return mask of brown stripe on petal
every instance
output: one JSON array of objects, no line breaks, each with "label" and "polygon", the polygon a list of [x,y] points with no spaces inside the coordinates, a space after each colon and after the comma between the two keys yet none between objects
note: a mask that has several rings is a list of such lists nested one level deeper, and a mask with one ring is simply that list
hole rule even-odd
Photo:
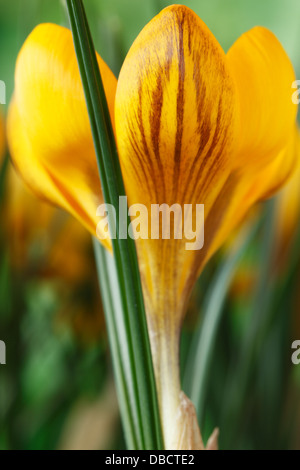
[{"label": "brown stripe on petal", "polygon": [[[141,185],[143,182],[142,174],[146,179],[148,188],[150,191],[150,186],[148,185],[148,181],[146,169],[145,169],[143,160],[141,159],[140,154],[138,143],[137,143],[135,135],[132,129],[128,127],[128,140],[131,145],[132,150],[133,154],[131,153],[129,157],[132,165],[132,167]],[[142,176],[140,173],[139,173],[139,169],[141,169]],[[139,163],[139,165],[137,165],[137,160]]]},{"label": "brown stripe on petal", "polygon": [[[132,161],[132,168],[134,171],[137,178],[137,179],[142,186],[146,183],[147,188],[150,196],[151,194],[151,187],[149,183],[149,179],[145,169],[144,166],[143,161],[140,157],[140,155],[134,134],[131,129],[130,129],[128,133],[128,138],[135,156],[139,162],[140,164],[139,168],[137,166],[135,161]],[[140,174],[139,169],[141,170],[143,175],[143,179]]]},{"label": "brown stripe on petal", "polygon": [[160,182],[162,185],[163,200],[166,200],[166,190],[164,176],[164,170],[160,155],[160,135],[161,121],[161,117],[163,102],[162,74],[163,70],[160,71],[162,72],[157,75],[156,88],[152,94],[152,104],[150,118],[150,122],[151,136],[152,144],[158,167],[161,177]]},{"label": "brown stripe on petal", "polygon": [[[149,176],[152,180],[155,173],[155,172],[152,158],[148,148],[143,121],[143,102],[142,104],[143,96],[143,89],[141,81],[138,89],[139,103],[139,104],[137,112],[138,113],[137,117],[140,131],[142,139],[142,143],[144,152],[146,158],[142,158],[143,153],[140,153],[139,159],[143,161],[148,164],[150,168],[150,172]],[[158,189],[156,185],[154,185],[157,201],[159,197],[158,193]]]},{"label": "brown stripe on petal", "polygon": [[[227,82],[228,74],[221,59],[220,53],[208,40],[207,36],[201,30],[198,44],[195,44],[193,50],[190,51],[193,65],[193,80],[195,88],[196,99],[197,119],[195,129],[195,139],[199,138],[199,146],[197,151],[189,163],[187,168],[188,174],[185,180],[185,186],[182,190],[182,194],[185,194],[187,199],[191,197],[196,190],[203,194],[205,189],[212,180],[217,170],[220,166],[217,160],[221,159],[228,152],[225,148],[227,141],[225,137],[229,135],[233,131],[228,127],[224,129],[224,121],[228,123],[231,120],[225,118],[226,114],[231,114],[230,106],[228,109],[227,97],[233,92]],[[216,90],[215,94],[210,90],[211,84],[207,79],[207,73],[210,73],[210,64],[214,57],[219,57],[219,59],[214,65],[216,80]],[[195,21],[195,17],[189,17],[189,40],[192,31],[198,26]],[[197,188],[199,182],[203,177],[202,188]],[[213,116],[217,107],[216,117]],[[221,93],[218,90],[223,89]],[[223,76],[223,80],[219,79]]]},{"label": "brown stripe on petal", "polygon": [[[198,187],[198,192],[204,193],[206,188],[211,182],[213,175],[210,170],[217,167],[217,162],[223,153],[223,146],[216,154],[216,148],[222,135],[221,128],[220,124],[222,119],[221,112],[221,103],[222,99],[220,99],[218,110],[218,114],[213,136],[212,141],[208,149],[203,156],[204,149],[203,145],[200,145],[190,171],[190,177],[187,182],[187,186],[190,186],[190,194],[192,195],[196,189],[202,174],[205,170],[206,176],[204,180],[204,184],[199,188]],[[204,119],[202,126],[206,129],[206,133],[205,137],[207,138],[208,134],[212,129],[207,130],[208,125],[209,126],[208,122]],[[209,169],[208,170],[207,165],[212,156],[214,157]],[[199,161],[201,158],[201,163],[196,173],[195,171],[199,165]],[[194,184],[190,183],[194,180]],[[205,146],[208,144],[205,142]],[[211,117],[209,121],[211,121]]]},{"label": "brown stripe on petal", "polygon": [[177,123],[177,128],[175,140],[174,164],[173,183],[173,200],[175,200],[178,189],[180,167],[182,146],[182,142],[184,118],[184,92],[185,70],[185,60],[184,51],[183,36],[183,32],[184,14],[182,18],[177,15],[178,31],[179,35],[178,40],[177,50],[178,58],[178,80],[177,103],[177,113],[176,117]]},{"label": "brown stripe on petal", "polygon": [[170,68],[172,63],[174,51],[174,46],[171,36],[170,38],[166,38],[166,51],[165,62],[162,66],[160,63],[161,71],[161,72],[165,74],[167,80],[169,81],[170,79]]}]

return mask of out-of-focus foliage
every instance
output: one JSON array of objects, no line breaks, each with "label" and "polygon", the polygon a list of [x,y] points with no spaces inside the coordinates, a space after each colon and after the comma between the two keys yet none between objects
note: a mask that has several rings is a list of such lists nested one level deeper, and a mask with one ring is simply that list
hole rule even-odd
[{"label": "out-of-focus foliage", "polygon": [[[111,369],[90,237],[77,223],[61,212],[38,201],[25,190],[7,161],[2,159],[0,173],[0,337],[7,345],[7,365],[0,365],[0,449],[105,448],[120,448],[124,446],[115,396],[112,390]],[[210,362],[210,371],[206,386],[204,419],[200,424],[206,439],[216,425],[220,428],[220,448],[299,448],[300,418],[300,367],[291,363],[291,343],[300,337],[300,302],[298,285],[300,280],[300,230],[297,211],[297,185],[290,184],[293,192],[289,198],[286,191],[271,203],[261,204],[252,220],[259,220],[257,233],[245,250],[224,303]],[[268,26],[278,37],[287,51],[300,79],[300,2],[296,0],[190,0],[183,3],[191,8],[203,19],[226,50],[240,34],[256,25]],[[144,25],[162,8],[172,3],[164,0],[112,0],[106,2],[84,0],[97,49],[117,75],[128,48]],[[59,0],[0,0],[0,79],[6,82],[8,103],[13,90],[13,75],[17,54],[26,37],[37,24],[44,22],[68,24],[64,2]],[[205,300],[208,289],[217,278],[219,267],[230,257],[230,250],[223,249],[208,265],[193,294],[182,340],[182,370],[188,370],[190,344],[205,315]],[[282,214],[283,204],[290,200],[291,212]],[[80,429],[93,430],[87,443],[87,434]]]}]

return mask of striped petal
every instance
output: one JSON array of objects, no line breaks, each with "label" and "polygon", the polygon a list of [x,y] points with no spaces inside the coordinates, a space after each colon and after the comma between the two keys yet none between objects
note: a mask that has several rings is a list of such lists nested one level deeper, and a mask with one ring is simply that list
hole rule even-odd
[{"label": "striped petal", "polygon": [[[147,25],[135,41],[126,58],[121,71],[117,89],[115,111],[117,143],[127,192],[130,204],[145,204],[150,211],[151,204],[187,204],[204,203],[206,213],[210,210],[231,169],[231,158],[235,136],[235,87],[226,63],[226,56],[216,40],[204,23],[188,8],[181,6],[171,6],[164,10]],[[167,280],[167,273],[162,274],[162,270],[178,273],[176,294],[178,298],[168,299],[180,309],[183,297],[182,293],[186,288],[193,256],[189,255],[190,263],[186,263],[185,240],[175,242],[165,241],[137,240],[143,276],[147,278],[149,302],[157,302],[155,287],[160,285],[163,279]],[[155,315],[163,315],[165,307],[156,305]],[[181,262],[185,264],[183,272]]]},{"label": "striped petal", "polygon": [[[95,235],[97,221],[96,214],[97,206],[103,202],[89,121],[71,33],[68,29],[52,24],[41,24],[30,34],[19,54],[16,67],[14,97],[10,107],[8,119],[8,136],[13,163],[31,189],[43,198],[67,210],[80,220]],[[113,114],[116,80],[112,73],[99,56],[98,59],[110,111],[113,119]]]},{"label": "striped petal", "polygon": [[[151,228],[159,221],[149,217],[154,204],[178,204],[181,209],[187,204],[205,204],[205,215],[209,213],[232,168],[231,161],[236,135],[235,117],[236,113],[235,86],[226,62],[226,56],[207,26],[187,7],[176,5],[165,9],[146,26],[133,44],[125,60],[119,77],[115,105],[116,136],[121,164],[130,205],[143,203],[148,209],[148,214],[144,215],[144,223],[151,222]],[[148,320],[164,430],[174,429],[176,413],[180,410],[180,393],[178,359],[179,332],[190,291],[196,279],[201,251],[186,251],[186,237],[174,240],[174,235],[165,240],[161,229],[159,240],[141,238],[136,241]],[[173,448],[168,431],[165,436],[166,448]],[[189,220],[195,222],[193,215],[189,213]],[[205,235],[209,240],[210,234],[205,230]]]}]

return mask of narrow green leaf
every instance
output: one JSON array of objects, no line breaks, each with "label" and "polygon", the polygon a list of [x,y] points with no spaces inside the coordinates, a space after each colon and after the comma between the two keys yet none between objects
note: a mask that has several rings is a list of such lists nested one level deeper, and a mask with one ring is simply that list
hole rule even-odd
[{"label": "narrow green leaf", "polygon": [[122,359],[122,346],[120,343],[119,326],[117,322],[117,316],[122,316],[122,302],[118,282],[118,277],[115,264],[111,255],[99,242],[96,238],[93,238],[94,248],[97,268],[99,276],[99,283],[104,310],[110,346],[114,368],[120,408],[121,412],[123,426],[127,442],[129,448],[136,449],[138,445],[138,438],[134,424],[130,407],[130,397],[127,391],[126,380],[126,375],[124,369],[124,356]]},{"label": "narrow green leaf", "polygon": [[260,264],[258,268],[259,276],[250,302],[246,307],[247,311],[245,313],[249,319],[249,323],[243,338],[241,338],[241,349],[238,356],[238,360],[232,364],[227,385],[224,389],[224,395],[223,422],[231,425],[226,434],[226,440],[235,441],[238,437],[238,431],[245,401],[251,383],[258,363],[259,355],[265,338],[268,333],[268,327],[274,312],[272,308],[272,302],[275,292],[275,284],[272,276],[274,248],[275,218],[275,200],[270,200],[265,205],[265,214],[262,223],[262,237],[260,243]]},{"label": "narrow green leaf", "polygon": [[[117,238],[112,240],[114,269],[117,281],[114,287],[120,298],[120,308],[116,310],[116,306],[107,298],[106,305],[111,305],[111,312],[106,313],[114,316],[114,320],[108,322],[109,335],[111,343],[116,375],[118,377],[119,395],[120,401],[124,401],[121,408],[125,431],[131,428],[131,433],[132,438],[128,438],[128,447],[136,449],[159,449],[163,447],[155,382],[140,278],[135,243],[130,237],[123,239],[118,239],[119,227],[119,196],[125,196],[125,191],[112,128],[98,64],[82,1],[78,0],[67,0],[67,5],[76,53],[86,99],[105,203],[114,205],[117,215],[116,224]],[[103,272],[104,277],[108,281],[108,271]],[[109,225],[115,224],[115,220],[109,219]],[[127,216],[127,227],[131,221]],[[115,291],[109,296],[114,297]],[[99,264],[101,259],[98,254]]]}]

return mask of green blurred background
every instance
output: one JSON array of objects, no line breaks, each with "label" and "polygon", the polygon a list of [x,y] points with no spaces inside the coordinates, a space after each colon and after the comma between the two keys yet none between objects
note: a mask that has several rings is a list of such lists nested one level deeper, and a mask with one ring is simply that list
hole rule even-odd
[{"label": "green blurred background", "polygon": [[[1,194],[0,261],[0,337],[7,345],[7,365],[0,365],[0,449],[110,448],[123,449],[124,443],[113,383],[110,359],[90,240],[73,221],[59,211],[46,207],[27,194],[4,161],[0,175]],[[220,427],[220,448],[225,449],[300,449],[300,366],[291,364],[291,342],[300,338],[299,286],[300,248],[297,226],[284,245],[284,262],[277,260],[277,203],[273,201],[261,206],[254,215],[255,234],[243,247],[241,260],[234,262],[233,280],[223,301],[214,340],[199,413],[204,439],[209,436],[214,427]],[[300,0],[190,0],[183,3],[193,9],[206,23],[226,51],[239,35],[256,25],[266,26],[275,33],[287,51],[300,79]],[[84,0],[97,50],[117,75],[129,47],[143,26],[164,7],[173,3],[160,0]],[[42,22],[53,22],[67,26],[67,17],[63,0],[0,0],[0,79],[6,82],[8,103],[13,91],[13,79],[16,57],[26,37],[36,25]],[[197,367],[198,358],[195,349],[212,294],[208,293],[210,288],[217,288],[220,282],[220,269],[232,261],[232,246],[214,257],[200,279],[193,295],[182,339],[182,368],[184,385],[189,392],[190,375]]]}]

